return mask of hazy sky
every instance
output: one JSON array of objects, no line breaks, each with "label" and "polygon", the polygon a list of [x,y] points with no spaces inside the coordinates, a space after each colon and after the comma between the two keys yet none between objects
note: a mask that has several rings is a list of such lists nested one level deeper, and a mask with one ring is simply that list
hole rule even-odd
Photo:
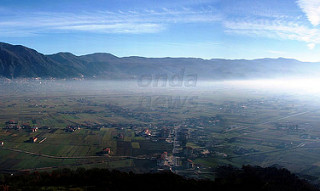
[{"label": "hazy sky", "polygon": [[106,52],[121,56],[128,56],[133,55],[151,57],[189,57],[212,58],[244,58],[249,59],[265,57],[283,57],[294,58],[305,61],[320,61],[320,0],[56,0],[52,1],[46,0],[0,0],[0,41],[16,44],[21,44],[35,49],[42,53],[49,54],[59,52],[70,52],[79,55],[96,52]]}]

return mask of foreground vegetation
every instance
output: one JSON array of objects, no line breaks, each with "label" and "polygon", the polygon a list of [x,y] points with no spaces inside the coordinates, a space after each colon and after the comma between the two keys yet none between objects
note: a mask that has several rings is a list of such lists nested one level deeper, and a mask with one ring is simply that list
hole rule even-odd
[{"label": "foreground vegetation", "polygon": [[194,190],[198,189],[205,190],[257,190],[276,191],[297,190],[309,191],[318,190],[317,188],[302,180],[287,170],[273,167],[266,168],[250,166],[244,166],[241,168],[237,168],[230,166],[217,167],[217,177],[214,181],[206,180],[187,179],[170,172],[139,174],[121,172],[116,170],[110,171],[107,169],[96,169],[85,170],[83,167],[76,170],[65,169],[55,170],[51,172],[37,172],[12,175],[2,175],[0,180],[1,190],[89,190],[127,190],[135,188],[142,190]]}]

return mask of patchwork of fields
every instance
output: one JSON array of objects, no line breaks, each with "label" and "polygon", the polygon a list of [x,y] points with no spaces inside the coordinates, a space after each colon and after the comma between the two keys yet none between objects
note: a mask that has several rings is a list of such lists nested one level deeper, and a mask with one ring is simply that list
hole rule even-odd
[{"label": "patchwork of fields", "polygon": [[[19,90],[3,92],[0,97],[0,142],[4,142],[0,149],[0,170],[6,172],[48,170],[65,167],[74,168],[82,167],[89,168],[111,168],[139,172],[154,171],[166,169],[183,175],[210,178],[214,177],[214,167],[230,164],[236,166],[247,164],[266,166],[276,165],[285,167],[298,174],[320,177],[320,111],[317,99],[306,99],[295,95],[275,94],[265,92],[228,89],[224,87],[218,89],[166,91],[162,90],[141,90],[137,91],[130,89],[113,91],[109,90],[92,90],[62,91],[43,89],[33,91]],[[146,104],[140,100],[148,97],[151,102]]]}]

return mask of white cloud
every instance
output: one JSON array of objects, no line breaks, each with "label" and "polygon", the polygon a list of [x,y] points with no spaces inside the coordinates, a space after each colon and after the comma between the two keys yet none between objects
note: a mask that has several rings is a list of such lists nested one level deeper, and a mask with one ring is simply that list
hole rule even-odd
[{"label": "white cloud", "polygon": [[306,15],[309,22],[313,25],[309,25],[304,18],[298,15],[289,14],[287,15],[275,14],[271,11],[256,10],[245,15],[246,16],[232,17],[227,15],[222,22],[226,32],[230,34],[241,35],[253,37],[257,37],[268,38],[279,40],[290,40],[304,42],[310,50],[314,49],[320,42],[320,28],[316,27],[316,26],[320,25],[320,0],[294,0],[297,4],[303,11]]},{"label": "white cloud", "polygon": [[302,10],[306,15],[309,21],[310,21],[312,25],[317,26],[320,24],[320,0],[298,0],[297,3]]},{"label": "white cloud", "polygon": [[[26,31],[30,32],[31,31],[35,34],[45,32],[63,32],[82,31],[95,33],[131,33],[135,34],[142,33],[156,33],[165,30],[167,25],[181,23],[207,23],[214,22],[221,20],[219,15],[211,8],[203,10],[190,10],[182,9],[176,10],[168,9],[133,11],[127,11],[125,12],[121,11],[113,12],[107,11],[83,12],[78,14],[70,13],[42,12],[32,13],[16,13],[14,16],[0,17],[0,29],[6,29],[6,31],[12,31],[12,34],[19,33]],[[7,33],[0,33],[0,35],[7,35]]]},{"label": "white cloud", "polygon": [[285,20],[262,19],[250,20],[245,20],[227,21],[223,22],[226,29],[226,32],[244,35],[264,37],[276,39],[280,39],[291,40],[299,41],[307,43],[309,48],[314,48],[316,44],[320,44],[320,29],[312,28],[303,25],[298,22],[294,22]]},{"label": "white cloud", "polygon": [[121,23],[117,24],[85,24],[79,25],[63,26],[59,26],[54,29],[68,30],[81,31],[85,31],[89,32],[91,31],[99,33],[129,33],[133,34],[142,33],[155,33],[164,30],[164,26],[162,25],[155,24],[149,23],[136,24],[124,23]]}]

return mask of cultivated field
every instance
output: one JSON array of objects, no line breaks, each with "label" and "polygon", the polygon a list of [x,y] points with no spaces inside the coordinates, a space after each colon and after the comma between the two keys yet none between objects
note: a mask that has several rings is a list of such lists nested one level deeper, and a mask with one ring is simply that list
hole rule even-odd
[{"label": "cultivated field", "polygon": [[[2,89],[0,101],[0,141],[4,142],[0,149],[0,170],[12,172],[18,171],[47,170],[64,167],[76,168],[80,167],[91,168],[95,167],[120,169],[130,171],[143,172],[158,169],[161,156],[165,151],[168,156],[166,160],[173,163],[180,157],[192,160],[193,166],[188,169],[176,169],[177,173],[210,178],[214,177],[214,167],[228,164],[239,166],[246,164],[265,166],[277,165],[285,167],[298,174],[319,177],[320,173],[320,111],[319,103],[315,97],[300,96],[282,93],[277,94],[265,91],[249,90],[243,90],[224,86],[220,86],[203,89],[198,88],[169,90],[160,88],[148,89],[114,87],[109,85],[86,86],[82,89],[65,85],[59,88],[47,88],[55,87],[52,81],[49,85],[35,84],[29,86],[6,84],[7,92]],[[175,142],[181,129],[185,129],[187,136],[176,145]],[[20,128],[9,128],[9,120],[15,121]],[[183,150],[178,154],[174,154],[178,150]],[[184,150],[186,148],[190,149],[190,153]],[[34,133],[31,128],[37,128]],[[167,128],[170,133],[164,133]],[[37,137],[36,141],[30,140]]]}]

